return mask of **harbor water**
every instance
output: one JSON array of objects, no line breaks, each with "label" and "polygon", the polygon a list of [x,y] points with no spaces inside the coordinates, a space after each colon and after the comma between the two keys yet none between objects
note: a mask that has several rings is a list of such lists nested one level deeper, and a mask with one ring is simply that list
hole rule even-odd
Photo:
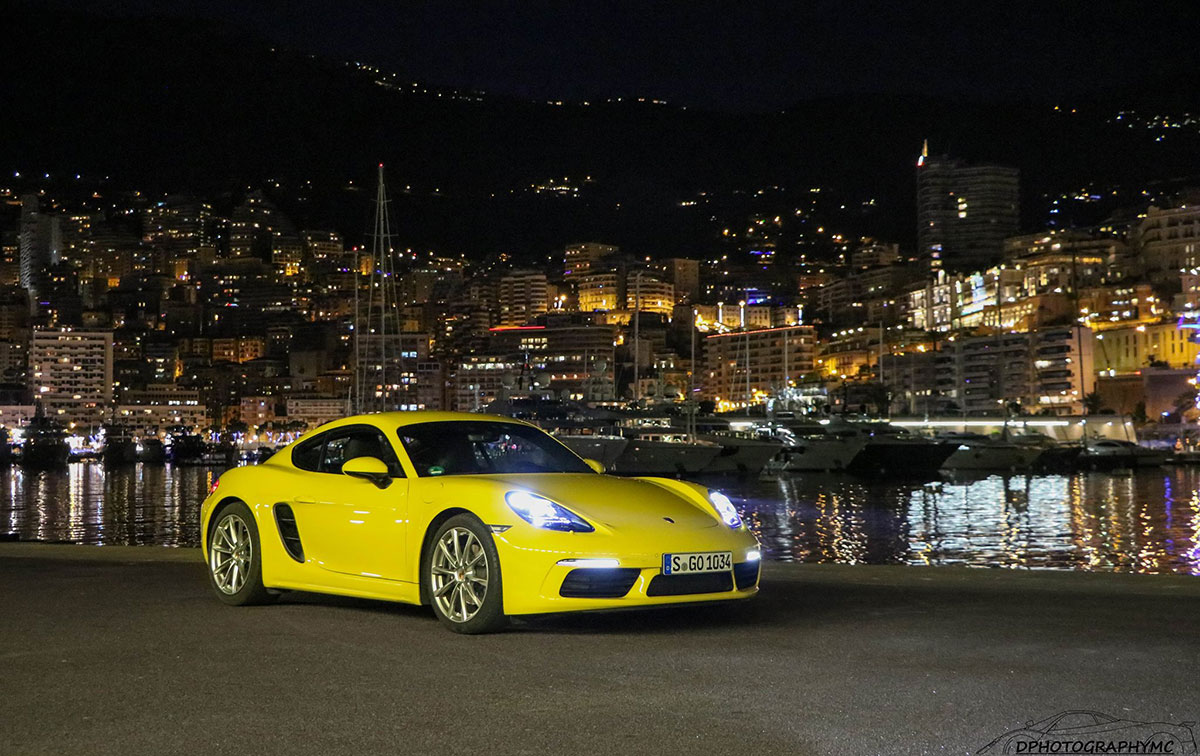
[{"label": "harbor water", "polygon": [[[942,565],[1125,572],[1200,574],[1200,468],[1167,466],[1122,473],[1078,473],[1066,475],[985,475],[969,478],[907,483],[870,481],[841,474],[795,474],[772,480],[701,480],[730,494],[762,542],[767,560],[815,563]],[[15,467],[0,468],[0,539],[91,544],[198,546],[198,508],[219,468],[140,465],[107,470],[98,464],[74,464],[62,472],[34,472]]]}]

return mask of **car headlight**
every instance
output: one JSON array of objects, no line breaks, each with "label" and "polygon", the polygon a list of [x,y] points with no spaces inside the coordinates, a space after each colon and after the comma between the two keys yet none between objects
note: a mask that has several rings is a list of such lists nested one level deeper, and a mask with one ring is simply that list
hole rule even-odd
[{"label": "car headlight", "polygon": [[729,527],[735,529],[741,527],[742,521],[735,507],[730,499],[725,495],[718,491],[709,491],[709,499],[716,510],[721,520]]},{"label": "car headlight", "polygon": [[520,517],[536,527],[551,530],[573,532],[592,532],[595,528],[577,515],[552,501],[544,497],[525,491],[510,491],[505,496],[506,504]]}]

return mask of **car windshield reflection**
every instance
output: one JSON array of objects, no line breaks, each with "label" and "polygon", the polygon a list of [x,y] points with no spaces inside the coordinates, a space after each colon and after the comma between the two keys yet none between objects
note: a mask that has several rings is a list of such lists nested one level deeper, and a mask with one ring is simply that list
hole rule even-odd
[{"label": "car windshield reflection", "polygon": [[593,473],[592,469],[571,451],[537,428],[515,423],[484,421],[445,421],[406,425],[398,428],[398,435],[419,477],[436,476],[515,473]]}]

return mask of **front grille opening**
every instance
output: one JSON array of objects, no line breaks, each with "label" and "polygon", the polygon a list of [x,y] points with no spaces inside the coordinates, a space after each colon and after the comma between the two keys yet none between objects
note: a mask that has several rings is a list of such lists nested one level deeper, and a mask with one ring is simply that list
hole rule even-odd
[{"label": "front grille opening", "polygon": [[640,574],[640,568],[580,568],[573,570],[567,574],[560,588],[560,596],[568,598],[620,598],[625,596],[633,586]]},{"label": "front grille opening", "polygon": [[679,575],[657,575],[651,581],[647,590],[647,596],[669,596],[712,593],[732,591],[733,581],[730,571],[710,573],[687,574]]},{"label": "front grille opening", "polygon": [[743,590],[752,587],[758,582],[760,571],[760,560],[740,563],[734,565],[734,574],[736,586],[738,590]]},{"label": "front grille opening", "polygon": [[275,520],[285,549],[290,557],[300,563],[304,563],[304,554],[302,544],[293,512],[290,506],[284,503],[277,503],[274,508]]}]

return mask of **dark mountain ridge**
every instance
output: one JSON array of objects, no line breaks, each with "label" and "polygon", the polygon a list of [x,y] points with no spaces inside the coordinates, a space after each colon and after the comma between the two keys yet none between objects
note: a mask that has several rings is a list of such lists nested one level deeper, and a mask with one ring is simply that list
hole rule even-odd
[{"label": "dark mountain ridge", "polygon": [[[311,181],[305,221],[342,226],[349,235],[365,227],[369,193],[343,191],[349,182],[370,187],[376,163],[385,162],[393,188],[410,186],[396,208],[409,243],[478,253],[497,250],[540,252],[582,237],[606,238],[656,252],[695,251],[708,231],[678,217],[677,203],[702,191],[752,191],[764,187],[834,186],[847,197],[877,200],[877,210],[861,229],[908,243],[913,235],[914,164],[924,138],[933,152],[1020,167],[1027,222],[1036,223],[1040,195],[1088,185],[1133,185],[1200,174],[1200,126],[1173,130],[1164,141],[1111,119],[1137,99],[1156,102],[1154,95],[1062,104],[956,101],[909,95],[858,95],[807,101],[774,113],[719,112],[632,101],[553,105],[491,95],[457,98],[450,89],[421,92],[380,86],[383,75],[278,47],[249,34],[215,24],[155,18],[104,19],[13,4],[6,12],[9,67],[0,81],[0,166],[12,170],[113,176],[114,181],[149,191],[236,192],[271,179],[296,187]],[[590,178],[588,191],[575,200],[530,198],[519,191],[548,177]],[[1159,99],[1181,112],[1184,95],[1173,90]]]}]

